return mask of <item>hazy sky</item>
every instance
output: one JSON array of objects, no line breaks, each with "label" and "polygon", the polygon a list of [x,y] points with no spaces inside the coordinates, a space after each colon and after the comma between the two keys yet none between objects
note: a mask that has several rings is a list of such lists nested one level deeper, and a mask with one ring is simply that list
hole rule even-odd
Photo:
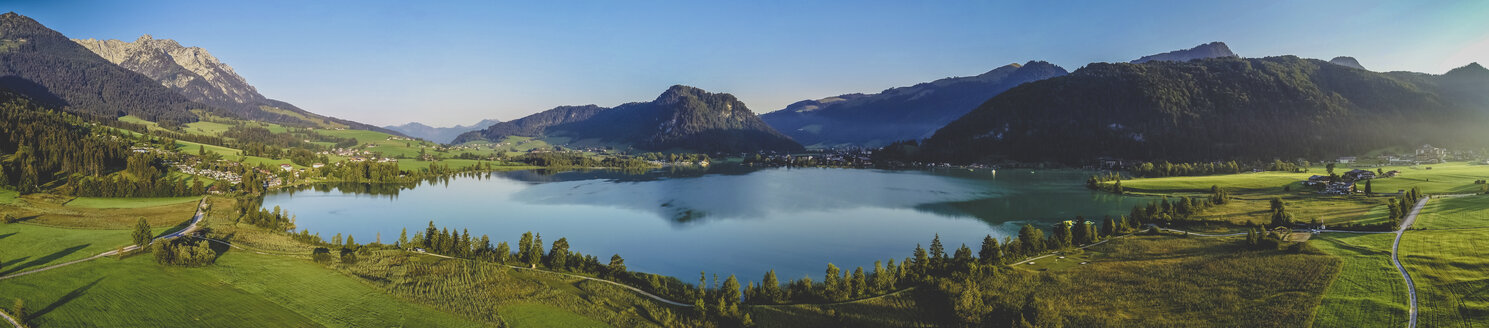
[{"label": "hazy sky", "polygon": [[438,126],[473,123],[484,118],[510,120],[559,105],[597,104],[603,106],[653,99],[670,85],[683,84],[736,95],[758,113],[777,110],[794,101],[857,92],[867,93],[946,77],[975,75],[1005,64],[1043,59],[1072,70],[1091,62],[1127,61],[1145,55],[1221,40],[1243,57],[1291,54],[1324,59],[1348,54],[1372,70],[1407,70],[1438,74],[1473,61],[1489,63],[1489,1],[994,1],[573,1],[283,1],[138,1],[0,0],[0,11],[17,11],[73,38],[133,40],[146,33],[206,49],[233,68],[268,97],[288,101],[313,112],[380,125],[419,121]]}]

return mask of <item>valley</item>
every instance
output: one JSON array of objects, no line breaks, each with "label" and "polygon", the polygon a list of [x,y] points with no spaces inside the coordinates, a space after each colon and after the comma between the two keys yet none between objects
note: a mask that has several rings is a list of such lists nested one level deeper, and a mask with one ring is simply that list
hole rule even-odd
[{"label": "valley", "polygon": [[[0,326],[59,327],[1472,327],[1489,324],[1484,240],[1489,227],[1489,73],[1476,34],[1417,38],[1426,51],[1384,41],[1395,31],[1335,29],[1325,36],[1206,18],[1217,11],[1292,26],[1285,14],[1213,3],[1144,7],[1156,14],[1136,22],[1131,8],[1032,8],[1026,5],[771,4],[758,7],[717,4],[400,4],[331,2],[315,6],[146,6],[152,9],[27,4],[0,15],[0,318]],[[1426,31],[1476,30],[1473,20],[1434,11],[1483,12],[1472,4],[1442,3],[1390,11]],[[1420,74],[1422,58],[1452,67]],[[1351,35],[1382,36],[1366,45]]]}]

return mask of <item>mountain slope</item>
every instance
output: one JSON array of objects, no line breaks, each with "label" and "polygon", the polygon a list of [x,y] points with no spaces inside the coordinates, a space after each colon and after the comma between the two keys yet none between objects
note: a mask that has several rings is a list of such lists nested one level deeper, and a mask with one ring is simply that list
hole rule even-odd
[{"label": "mountain slope", "polygon": [[351,128],[397,134],[393,131],[352,121],[318,115],[284,102],[265,97],[229,66],[199,47],[185,47],[171,39],[156,39],[147,34],[132,42],[113,40],[76,39],[72,41],[110,62],[132,71],[142,74],[193,101],[230,111],[240,117],[296,126],[307,126],[327,128]]},{"label": "mountain slope", "polygon": [[878,147],[899,140],[927,138],[937,129],[963,115],[995,95],[1021,84],[1068,74],[1064,68],[1041,61],[1031,61],[1023,65],[1010,64],[976,76],[943,79],[908,87],[893,88],[873,95],[851,94],[817,100],[808,100],[795,103],[784,109],[761,115],[762,120],[803,144],[825,147],[845,146]]},{"label": "mountain slope", "polygon": [[1361,153],[1386,146],[1415,146],[1424,143],[1464,146],[1484,140],[1487,102],[1482,93],[1464,92],[1489,80],[1489,72],[1475,65],[1441,76],[1412,73],[1376,73],[1293,56],[1254,59],[1220,58],[1181,62],[1152,62],[1144,64],[1091,64],[1067,76],[1026,84],[1005,92],[937,132],[922,148],[927,159],[963,162],[1002,159],[1075,163],[1101,156],[1155,160],[1267,159],[1320,158]]},{"label": "mountain slope", "polygon": [[151,78],[121,67],[104,59],[60,34],[27,17],[12,12],[0,15],[0,87],[20,92],[46,106],[62,108],[78,113],[109,118],[125,115],[132,115],[169,125],[197,121],[197,116],[189,111],[207,107],[161,85]]},{"label": "mountain slope", "polygon": [[626,144],[642,150],[660,151],[679,150],[698,152],[749,152],[765,150],[786,151],[798,151],[802,149],[800,145],[770,127],[731,94],[711,93],[692,87],[678,85],[672,87],[651,102],[630,103],[611,108],[594,106],[560,107],[508,122],[498,124],[484,130],[467,133],[456,139],[456,143],[482,139],[495,140],[507,136],[565,138],[569,140],[613,144]]},{"label": "mountain slope", "polygon": [[1190,49],[1173,51],[1154,55],[1145,56],[1136,60],[1131,61],[1131,63],[1144,63],[1154,61],[1167,61],[1186,62],[1191,60],[1200,59],[1231,57],[1238,57],[1224,42],[1212,42],[1211,43],[1203,44]]},{"label": "mountain slope", "polygon": [[472,131],[481,130],[502,122],[498,120],[487,119],[469,126],[464,126],[458,125],[451,127],[433,127],[417,122],[413,122],[401,125],[393,126],[384,126],[383,128],[399,132],[407,136],[419,138],[426,140],[442,143],[449,143],[461,134]]}]

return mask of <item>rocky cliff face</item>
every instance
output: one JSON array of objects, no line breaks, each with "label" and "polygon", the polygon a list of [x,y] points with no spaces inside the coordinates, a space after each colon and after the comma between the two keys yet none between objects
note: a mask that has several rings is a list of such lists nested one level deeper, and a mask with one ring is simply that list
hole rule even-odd
[{"label": "rocky cliff face", "polygon": [[1164,53],[1147,56],[1132,61],[1132,63],[1143,63],[1153,61],[1164,61],[1185,62],[1196,59],[1231,57],[1238,57],[1224,42],[1212,42],[1211,43],[1203,44],[1190,49],[1173,51]]},{"label": "rocky cliff face", "polygon": [[1355,58],[1346,56],[1340,56],[1332,59],[1328,62],[1338,65],[1359,69],[1366,70]]},{"label": "rocky cliff face", "polygon": [[74,39],[73,41],[113,63],[147,76],[195,101],[228,107],[232,105],[255,104],[263,102],[265,98],[242,77],[236,74],[231,67],[217,59],[204,49],[196,47],[185,47],[171,39],[155,39],[147,33],[133,42],[114,40]]}]

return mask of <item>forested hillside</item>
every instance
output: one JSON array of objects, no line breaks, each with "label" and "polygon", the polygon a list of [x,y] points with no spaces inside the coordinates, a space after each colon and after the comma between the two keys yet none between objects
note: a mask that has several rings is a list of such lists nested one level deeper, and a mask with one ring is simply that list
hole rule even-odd
[{"label": "forested hillside", "polygon": [[970,111],[997,94],[1024,83],[1065,75],[1067,71],[1061,67],[1042,61],[1031,61],[1023,65],[1010,64],[976,76],[948,78],[906,87],[888,89],[876,94],[850,94],[816,100],[807,100],[795,103],[784,109],[761,115],[761,119],[776,129],[805,145],[820,147],[879,147],[895,141],[923,139],[941,127]]},{"label": "forested hillside", "polygon": [[52,107],[64,107],[72,111],[110,117],[133,115],[169,126],[198,120],[191,110],[207,108],[159,84],[150,78],[109,62],[57,32],[49,29],[30,18],[13,13],[0,14],[0,86],[30,96],[33,100]]},{"label": "forested hillside", "polygon": [[1489,132],[1482,128],[1489,117],[1489,99],[1484,92],[1489,72],[1475,64],[1439,76],[1415,73],[1375,73],[1311,59],[1286,56],[1262,58],[1219,58],[1180,62],[1156,61],[1142,64],[1094,63],[1067,76],[1026,84],[1001,94],[941,130],[925,142],[920,158],[961,162],[1003,159],[1026,161],[1076,162],[1103,156],[1134,159],[1182,161],[1228,159],[1316,158],[1360,153],[1383,147],[1420,145],[1477,146]]}]

